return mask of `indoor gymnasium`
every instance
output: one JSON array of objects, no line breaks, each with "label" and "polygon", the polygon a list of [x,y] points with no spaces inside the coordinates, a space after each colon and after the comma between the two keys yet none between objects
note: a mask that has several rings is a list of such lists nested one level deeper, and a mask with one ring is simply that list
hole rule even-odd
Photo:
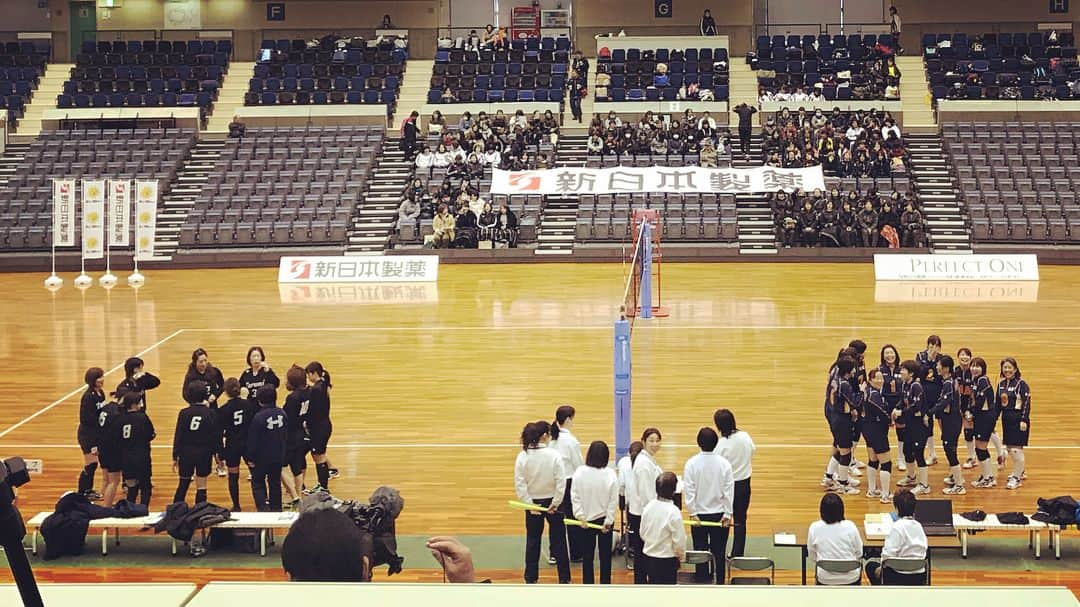
[{"label": "indoor gymnasium", "polygon": [[1080,594],[1080,423],[1074,404],[1080,292],[1080,68],[1074,31],[1080,12],[1068,2],[878,0],[353,0],[5,0],[0,13],[0,364],[11,374],[0,422],[0,605],[89,606],[144,599],[164,607],[297,602],[604,605],[728,600],[745,605],[928,602],[1074,607]]}]

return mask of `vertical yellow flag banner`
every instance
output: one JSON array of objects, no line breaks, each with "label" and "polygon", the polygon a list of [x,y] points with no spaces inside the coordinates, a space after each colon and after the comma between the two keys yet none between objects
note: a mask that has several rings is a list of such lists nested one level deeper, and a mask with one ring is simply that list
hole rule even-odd
[{"label": "vertical yellow flag banner", "polygon": [[158,197],[158,182],[151,180],[139,180],[135,182],[136,196],[136,217],[135,226],[136,248],[135,257],[139,260],[146,260],[153,257],[155,248],[156,212]]},{"label": "vertical yellow flag banner", "polygon": [[127,180],[110,180],[109,185],[109,201],[108,205],[109,245],[113,247],[125,247],[130,246],[131,216],[131,182]]},{"label": "vertical yellow flag banner", "polygon": [[106,182],[102,180],[83,180],[83,214],[82,255],[83,259],[100,259],[104,257],[105,217]]}]

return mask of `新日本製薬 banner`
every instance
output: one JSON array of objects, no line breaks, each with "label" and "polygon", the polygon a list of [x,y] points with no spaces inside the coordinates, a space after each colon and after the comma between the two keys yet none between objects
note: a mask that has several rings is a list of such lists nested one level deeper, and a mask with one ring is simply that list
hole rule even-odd
[{"label": "\u65b0\u65e5\u672c\u88fd\u85ac banner", "polygon": [[493,170],[491,193],[499,194],[580,195],[654,192],[659,193],[745,193],[825,189],[823,172],[820,166],[792,169],[770,167],[740,168],[666,167],[653,167],[599,168],[567,167],[545,170],[523,171]]}]

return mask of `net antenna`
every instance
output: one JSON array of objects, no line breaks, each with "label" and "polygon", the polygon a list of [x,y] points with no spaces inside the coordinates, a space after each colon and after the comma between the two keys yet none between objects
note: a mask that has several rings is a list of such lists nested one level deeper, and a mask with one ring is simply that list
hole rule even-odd
[{"label": "net antenna", "polygon": [[[623,303],[620,308],[620,314],[633,319],[639,316],[645,319],[669,317],[669,311],[662,304],[661,275],[660,271],[662,256],[660,245],[661,221],[659,211],[655,209],[634,209],[632,213],[633,241],[629,263],[629,273],[624,291]],[[631,319],[631,330],[634,323]]]}]

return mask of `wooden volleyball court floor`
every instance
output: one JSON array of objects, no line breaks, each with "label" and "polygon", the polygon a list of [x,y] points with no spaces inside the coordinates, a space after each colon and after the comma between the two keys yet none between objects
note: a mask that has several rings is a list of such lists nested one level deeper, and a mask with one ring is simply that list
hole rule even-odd
[{"label": "wooden volleyball court floor", "polygon": [[[443,265],[438,283],[403,285],[278,286],[275,269],[150,271],[144,288],[75,290],[70,275],[59,293],[47,292],[38,274],[0,274],[5,296],[0,302],[0,366],[6,370],[6,397],[0,411],[0,455],[42,459],[43,471],[18,493],[24,517],[49,509],[64,491],[73,489],[82,460],[74,437],[83,372],[90,366],[103,366],[110,391],[122,379],[124,359],[137,353],[163,384],[148,395],[148,410],[156,426],[153,509],[163,509],[176,487],[169,452],[184,372],[194,348],[203,347],[226,377],[240,375],[248,346],[261,345],[281,378],[290,365],[319,360],[333,374],[331,459],[342,473],[330,486],[341,497],[365,497],[380,484],[399,488],[407,503],[397,526],[407,558],[404,580],[441,580],[420,540],[429,534],[458,534],[474,547],[479,568],[497,580],[520,581],[523,515],[505,506],[513,497],[512,472],[520,429],[526,421],[552,418],[556,406],[568,402],[577,408],[575,433],[581,441],[612,440],[612,324],[624,289],[624,267],[617,264],[540,264],[532,265]],[[771,548],[773,532],[804,528],[816,518],[829,439],[821,412],[826,370],[838,349],[855,337],[869,343],[868,363],[887,342],[911,359],[931,333],[941,335],[947,354],[965,345],[990,362],[994,382],[1001,357],[1016,356],[1033,393],[1031,445],[1027,451],[1028,481],[1016,492],[999,487],[954,497],[954,510],[1034,511],[1036,498],[1080,493],[1080,418],[1075,411],[1080,372],[1080,269],[1045,266],[1040,284],[875,284],[870,264],[666,264],[660,288],[670,318],[636,322],[633,335],[633,433],[654,425],[664,433],[659,464],[677,472],[696,450],[695,435],[719,407],[729,407],[756,442],[748,551],[777,556],[781,582],[797,582],[798,555]],[[280,559],[226,555],[169,559],[165,539],[133,538],[106,558],[95,554],[49,563],[35,560],[39,577],[52,580],[279,579]],[[1080,589],[1080,538],[1074,530],[1064,544],[1065,559],[1056,562],[1044,543],[1042,560],[1033,560],[1024,540],[977,536],[967,560],[940,558],[935,583],[1065,584]],[[848,519],[886,510],[876,499],[845,497]],[[948,470],[941,448],[930,480],[937,498]],[[224,478],[210,478],[209,501],[229,504]],[[242,483],[243,507],[253,509],[250,493]],[[617,582],[629,580],[618,566]]]}]

